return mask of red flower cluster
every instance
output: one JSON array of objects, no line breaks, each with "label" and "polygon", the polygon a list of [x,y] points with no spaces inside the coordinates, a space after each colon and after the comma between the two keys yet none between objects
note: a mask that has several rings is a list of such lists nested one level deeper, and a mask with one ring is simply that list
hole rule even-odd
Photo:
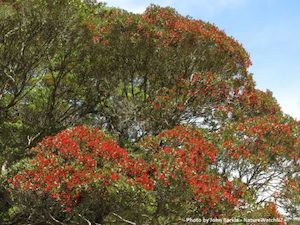
[{"label": "red flower cluster", "polygon": [[242,104],[246,111],[250,112],[254,110],[258,111],[263,112],[266,114],[271,114],[273,115],[279,112],[280,112],[280,107],[276,102],[273,97],[271,92],[267,91],[268,92],[264,92],[259,90],[254,90],[250,91],[245,91],[237,100]]},{"label": "red flower cluster", "polygon": [[[228,37],[224,32],[220,30],[216,27],[208,23],[198,20],[194,20],[180,15],[172,9],[168,8],[162,8],[155,6],[149,6],[145,12],[142,16],[145,24],[147,24],[143,26],[154,26],[157,28],[154,30],[161,29],[158,35],[156,31],[157,38],[162,39],[162,42],[166,45],[173,45],[179,42],[184,39],[189,39],[190,42],[196,43],[196,39],[204,39],[209,40],[213,42],[226,52],[234,57],[240,64],[246,68],[252,64],[247,53],[243,49],[239,43],[233,39]],[[156,38],[153,35],[152,38]]]},{"label": "red flower cluster", "polygon": [[[107,137],[99,129],[92,129],[82,126],[76,127],[63,131],[54,136],[46,138],[35,147],[36,156],[31,162],[31,169],[24,170],[8,181],[14,186],[14,188],[26,191],[40,191],[59,201],[66,211],[70,211],[71,207],[77,205],[82,191],[94,188],[103,188],[119,180],[122,176],[132,180],[132,184],[140,184],[147,189],[153,189],[153,183],[147,175],[145,162],[141,160],[137,161],[130,159],[126,150],[118,146],[112,139]],[[100,182],[102,184],[100,187],[94,186]]]},{"label": "red flower cluster", "polygon": [[292,131],[297,128],[297,125],[288,122],[279,117],[271,115],[269,116],[251,118],[245,121],[232,124],[228,127],[223,128],[220,132],[228,135],[221,135],[221,137],[228,137],[223,140],[223,147],[226,151],[228,156],[232,157],[237,160],[237,159],[242,158],[257,161],[266,160],[270,157],[282,156],[292,158],[290,159],[295,159],[299,157],[299,153],[294,151],[299,143],[297,139],[297,131]]},{"label": "red flower cluster", "polygon": [[174,77],[174,85],[169,87],[164,87],[160,90],[159,95],[155,96],[151,102],[152,108],[154,109],[154,113],[158,109],[159,113],[167,113],[168,111],[175,112],[182,112],[186,110],[191,104],[191,102],[200,102],[204,104],[209,104],[214,106],[214,108],[216,104],[224,103],[232,88],[230,84],[226,83],[223,79],[219,79],[218,74],[211,72],[194,72],[190,77],[178,76]]},{"label": "red flower cluster", "polygon": [[157,182],[161,182],[166,186],[175,185],[179,181],[186,181],[186,186],[184,192],[188,189],[192,190],[194,197],[194,199],[202,203],[208,204],[209,207],[214,208],[218,202],[226,202],[235,205],[241,193],[238,192],[232,183],[221,177],[212,169],[212,167],[216,161],[216,157],[218,152],[217,148],[206,140],[203,136],[200,131],[182,126],[178,126],[173,129],[165,131],[161,133],[156,137],[146,139],[140,144],[153,152],[153,160],[156,169],[153,174]]}]

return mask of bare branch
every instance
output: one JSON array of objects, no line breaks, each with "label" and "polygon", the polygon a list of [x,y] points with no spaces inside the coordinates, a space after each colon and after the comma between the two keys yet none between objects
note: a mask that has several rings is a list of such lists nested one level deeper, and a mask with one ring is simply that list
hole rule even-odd
[{"label": "bare branch", "polygon": [[136,223],[125,219],[123,218],[119,215],[115,213],[112,213],[113,215],[117,217],[124,222],[129,224],[136,225]]},{"label": "bare branch", "polygon": [[89,224],[87,225],[92,225],[92,223],[90,221],[80,214],[77,214]]},{"label": "bare branch", "polygon": [[58,220],[49,213],[50,218],[57,223],[61,224],[62,225],[66,225],[66,224]]},{"label": "bare branch", "polygon": [[34,136],[33,137],[27,136],[28,146],[31,146],[31,144],[34,140],[40,136],[41,132],[38,133]]}]

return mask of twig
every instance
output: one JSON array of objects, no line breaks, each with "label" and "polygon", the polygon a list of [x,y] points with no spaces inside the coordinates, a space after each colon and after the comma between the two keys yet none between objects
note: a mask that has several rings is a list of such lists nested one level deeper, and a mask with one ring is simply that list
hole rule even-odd
[{"label": "twig", "polygon": [[62,225],[66,225],[66,224],[58,220],[49,213],[50,218],[57,223],[61,224]]},{"label": "twig", "polygon": [[89,225],[93,225],[92,224],[90,221],[80,214],[78,214],[81,218],[85,220]]},{"label": "twig", "polygon": [[119,215],[115,213],[112,213],[113,215],[117,217],[124,222],[125,222],[132,225],[136,225],[136,223],[125,219],[123,218]]}]

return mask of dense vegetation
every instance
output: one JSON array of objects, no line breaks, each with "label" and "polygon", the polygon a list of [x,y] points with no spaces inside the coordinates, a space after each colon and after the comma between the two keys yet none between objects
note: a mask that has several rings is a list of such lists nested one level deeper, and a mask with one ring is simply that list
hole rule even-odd
[{"label": "dense vegetation", "polygon": [[251,64],[248,54],[239,43],[212,24],[182,16],[173,9],[150,5],[143,14],[135,14],[88,0],[1,0],[0,5],[0,86],[0,223],[17,225],[68,224],[182,224],[188,218],[294,218],[299,216],[300,198],[300,125],[298,121],[283,113],[270,91],[265,92],[257,89],[248,68]]}]

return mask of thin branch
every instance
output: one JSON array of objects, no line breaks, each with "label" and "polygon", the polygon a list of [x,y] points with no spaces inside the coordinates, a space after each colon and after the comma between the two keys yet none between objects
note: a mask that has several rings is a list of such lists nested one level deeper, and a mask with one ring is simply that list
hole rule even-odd
[{"label": "thin branch", "polygon": [[61,224],[62,225],[66,225],[66,224],[58,220],[49,213],[50,218],[57,223]]},{"label": "thin branch", "polygon": [[123,218],[119,215],[115,213],[112,213],[113,215],[117,217],[124,222],[125,222],[132,225],[136,225],[136,223],[125,219]]},{"label": "thin branch", "polygon": [[27,138],[28,144],[26,145],[31,146],[32,142],[36,139],[41,135],[41,132],[38,133],[34,136],[33,137],[27,136]]},{"label": "thin branch", "polygon": [[80,214],[77,214],[90,225],[92,225],[92,223],[90,221]]}]

